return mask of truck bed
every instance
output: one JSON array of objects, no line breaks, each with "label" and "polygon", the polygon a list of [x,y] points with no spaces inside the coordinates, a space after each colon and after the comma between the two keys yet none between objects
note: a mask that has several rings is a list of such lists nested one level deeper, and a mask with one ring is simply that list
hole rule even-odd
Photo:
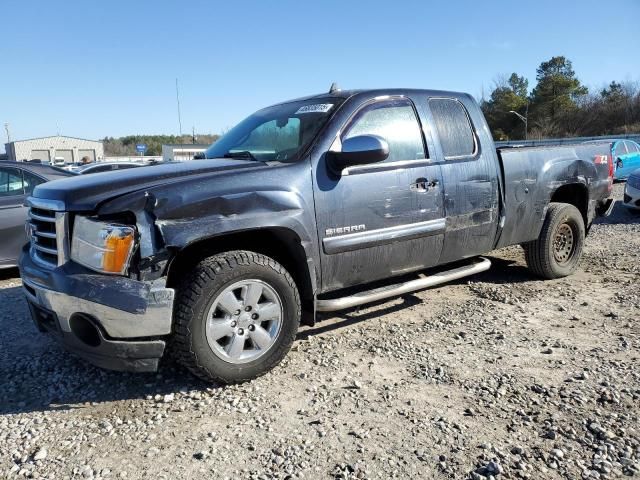
[{"label": "truck bed", "polygon": [[588,200],[587,224],[592,220],[598,202],[604,202],[609,196],[611,185],[609,178],[609,160],[610,150],[607,142],[594,144],[588,143],[531,147],[505,147],[496,149],[501,166],[502,186],[501,199],[503,203],[502,209],[501,232],[496,248],[527,242],[537,238],[541,229],[548,204],[555,192],[564,185],[577,184],[581,185]]}]

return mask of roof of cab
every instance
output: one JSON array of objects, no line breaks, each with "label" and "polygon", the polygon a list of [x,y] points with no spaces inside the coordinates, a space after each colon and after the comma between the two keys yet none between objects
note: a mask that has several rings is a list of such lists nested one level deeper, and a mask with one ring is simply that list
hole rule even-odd
[{"label": "roof of cab", "polygon": [[341,90],[336,90],[329,92],[301,97],[280,102],[273,105],[281,105],[294,102],[304,101],[317,99],[318,100],[336,98],[347,99],[357,95],[362,96],[372,97],[390,95],[413,95],[418,94],[433,97],[449,97],[456,98],[465,97],[472,98],[469,94],[463,92],[459,92],[439,90],[423,89],[401,88],[383,88],[379,89],[363,89]]}]

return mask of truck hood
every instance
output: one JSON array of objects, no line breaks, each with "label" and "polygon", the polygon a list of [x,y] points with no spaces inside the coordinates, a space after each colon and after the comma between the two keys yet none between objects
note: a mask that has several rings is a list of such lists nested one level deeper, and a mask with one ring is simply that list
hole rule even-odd
[{"label": "truck hood", "polygon": [[198,160],[162,165],[149,166],[76,176],[41,184],[34,189],[33,197],[63,202],[66,211],[93,211],[104,201],[139,190],[170,183],[177,183],[195,177],[204,177],[231,170],[259,168],[264,168],[265,164],[261,162],[239,159],[210,159],[208,160]]}]

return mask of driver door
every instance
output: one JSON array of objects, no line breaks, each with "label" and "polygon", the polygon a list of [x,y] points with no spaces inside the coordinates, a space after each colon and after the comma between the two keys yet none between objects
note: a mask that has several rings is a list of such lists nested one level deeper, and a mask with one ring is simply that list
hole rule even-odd
[{"label": "driver door", "polygon": [[315,190],[318,236],[320,243],[323,292],[369,282],[437,265],[442,247],[445,227],[440,167],[429,162],[421,127],[413,103],[405,97],[369,101],[358,110],[341,130],[331,149],[339,150],[344,139],[356,136],[370,134],[382,136],[389,145],[389,157],[383,162],[348,167],[339,174],[333,176],[328,165],[319,165]]}]

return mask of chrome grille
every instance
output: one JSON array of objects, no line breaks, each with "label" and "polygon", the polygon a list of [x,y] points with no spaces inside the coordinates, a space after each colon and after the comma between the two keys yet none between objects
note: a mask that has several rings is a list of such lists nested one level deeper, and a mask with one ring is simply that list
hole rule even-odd
[{"label": "chrome grille", "polygon": [[54,268],[66,262],[68,249],[67,240],[67,214],[50,208],[35,199],[29,199],[30,206],[27,225],[31,246],[30,250],[31,256],[37,263],[50,268]]}]

